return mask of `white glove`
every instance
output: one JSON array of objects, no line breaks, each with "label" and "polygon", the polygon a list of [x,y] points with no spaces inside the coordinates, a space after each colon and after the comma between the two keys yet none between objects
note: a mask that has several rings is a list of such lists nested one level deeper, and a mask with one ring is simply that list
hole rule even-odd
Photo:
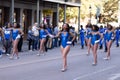
[{"label": "white glove", "polygon": [[67,44],[72,44],[72,42],[70,41],[68,41]]},{"label": "white glove", "polygon": [[95,43],[99,43],[100,41],[101,40],[96,40]]},{"label": "white glove", "polygon": [[52,38],[54,38],[54,36],[50,34],[48,35]]}]

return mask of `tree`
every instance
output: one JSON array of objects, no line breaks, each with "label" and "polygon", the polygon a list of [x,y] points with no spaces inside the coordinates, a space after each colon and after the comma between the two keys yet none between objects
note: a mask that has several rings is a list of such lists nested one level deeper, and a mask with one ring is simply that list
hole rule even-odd
[{"label": "tree", "polygon": [[[91,5],[91,15],[92,17],[96,17],[97,9],[100,8],[100,12],[98,18],[99,16],[99,22],[103,23],[108,22],[117,21],[118,7],[118,1],[120,0],[81,0],[81,9],[80,13],[82,13],[80,15],[81,19],[85,20],[83,19],[88,18],[90,18],[90,12],[89,8]],[[76,8],[67,7],[66,13],[68,22],[69,20],[70,19],[74,17],[78,18],[78,9]],[[61,7],[60,9],[60,19],[63,20],[64,18],[64,11]]]},{"label": "tree", "polygon": [[118,5],[118,0],[106,0],[105,2],[104,0],[103,8],[103,12],[104,22],[110,22],[117,21],[117,17]]},{"label": "tree", "polygon": [[60,7],[59,10],[59,15],[60,21],[63,21],[64,19],[64,12],[63,8]]},{"label": "tree", "polygon": [[49,9],[47,9],[43,10],[44,17],[45,16],[52,15],[53,11]]},{"label": "tree", "polygon": [[[102,6],[103,8],[103,1],[101,0],[81,0],[81,19],[83,20],[87,18],[90,18],[90,16],[95,18],[96,18],[96,14],[98,17],[97,11],[98,13],[98,8],[99,10],[99,17],[101,12],[102,14],[102,8],[103,10]],[[91,10],[89,9],[90,7],[91,5]],[[91,14],[92,15],[90,15],[90,14]]]},{"label": "tree", "polygon": [[[78,18],[78,8],[76,7],[67,7],[66,12],[66,14],[67,22],[71,21],[69,20],[73,18]],[[60,20],[61,21],[65,20],[64,19],[64,9],[63,8],[59,8],[60,16],[59,14]]]},{"label": "tree", "polygon": [[104,21],[104,23],[107,22],[117,21],[118,6],[118,1],[120,0],[81,0],[82,4],[81,2],[81,18],[83,19],[87,17],[89,18],[90,17],[89,13],[90,14],[89,8],[90,4],[92,7],[92,11],[91,9],[92,16],[96,16],[96,8],[100,8],[100,13],[99,18],[101,23],[102,22],[103,23]]}]

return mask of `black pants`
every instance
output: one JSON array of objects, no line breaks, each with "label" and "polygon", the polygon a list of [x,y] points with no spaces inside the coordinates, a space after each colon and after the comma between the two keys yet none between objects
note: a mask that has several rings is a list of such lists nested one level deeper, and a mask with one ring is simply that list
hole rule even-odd
[{"label": "black pants", "polygon": [[31,48],[33,41],[31,38],[28,42],[28,50],[31,50]]},{"label": "black pants", "polygon": [[22,51],[23,39],[22,37],[21,37],[18,43],[18,47],[17,45],[18,49],[18,52],[21,52]]},{"label": "black pants", "polygon": [[46,53],[48,50],[47,43],[49,38],[47,37],[46,36],[46,40],[44,44],[45,48]]},{"label": "black pants", "polygon": [[10,40],[5,40],[3,41],[4,43],[5,53],[6,53],[10,54],[11,52],[12,45],[12,41]]}]

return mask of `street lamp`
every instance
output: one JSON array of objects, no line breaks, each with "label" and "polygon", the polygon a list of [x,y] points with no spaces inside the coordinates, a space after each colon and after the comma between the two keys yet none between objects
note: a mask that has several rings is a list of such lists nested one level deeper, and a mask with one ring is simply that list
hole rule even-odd
[{"label": "street lamp", "polygon": [[89,8],[90,14],[90,24],[91,22],[91,12],[92,8],[90,4]]}]

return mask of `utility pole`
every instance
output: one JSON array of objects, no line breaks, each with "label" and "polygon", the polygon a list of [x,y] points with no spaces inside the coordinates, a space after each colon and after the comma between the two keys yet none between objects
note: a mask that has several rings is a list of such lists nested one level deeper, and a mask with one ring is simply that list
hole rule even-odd
[{"label": "utility pole", "polygon": [[90,4],[89,8],[90,14],[90,25],[91,23],[91,12],[92,8]]},{"label": "utility pole", "polygon": [[[39,16],[40,11],[39,13],[40,4],[39,0],[37,0],[37,22],[39,26],[39,22],[41,21],[39,21],[40,15]],[[38,27],[38,26],[37,25],[37,27]]]}]

